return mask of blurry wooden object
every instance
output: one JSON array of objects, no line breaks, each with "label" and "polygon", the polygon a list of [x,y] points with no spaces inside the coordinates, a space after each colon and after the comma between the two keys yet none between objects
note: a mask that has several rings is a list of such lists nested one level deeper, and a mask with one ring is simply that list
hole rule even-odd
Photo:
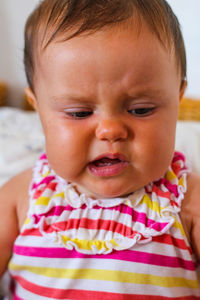
[{"label": "blurry wooden object", "polygon": [[179,110],[179,114],[178,116],[179,120],[192,121],[200,121],[200,99],[196,99],[196,100],[188,98],[183,98],[180,104]]},{"label": "blurry wooden object", "polygon": [[23,99],[22,108],[23,109],[27,111],[34,111],[35,110],[31,104],[29,103],[27,95],[24,93]]},{"label": "blurry wooden object", "polygon": [[8,94],[8,88],[6,84],[7,83],[1,82],[0,83],[0,106],[6,105],[6,102]]}]

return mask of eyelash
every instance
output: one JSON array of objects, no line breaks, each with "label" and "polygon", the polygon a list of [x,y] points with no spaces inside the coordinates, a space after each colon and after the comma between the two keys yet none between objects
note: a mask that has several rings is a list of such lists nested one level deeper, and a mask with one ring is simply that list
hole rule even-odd
[{"label": "eyelash", "polygon": [[67,115],[68,116],[73,119],[73,118],[76,119],[83,119],[87,118],[91,115],[92,115],[93,112],[91,111],[79,111],[75,112],[68,112],[66,113]]},{"label": "eyelash", "polygon": [[[143,107],[145,108],[140,108],[132,109],[128,110],[128,114],[129,113],[136,116],[141,116],[141,117],[150,115],[154,110],[156,108],[152,107]],[[77,111],[73,112],[66,112],[67,116],[73,119],[85,119],[91,116],[94,113],[91,111]]]},{"label": "eyelash", "polygon": [[128,110],[129,113],[137,116],[142,116],[140,117],[144,116],[147,116],[151,114],[155,109],[154,107],[142,107],[144,108],[139,108]]}]

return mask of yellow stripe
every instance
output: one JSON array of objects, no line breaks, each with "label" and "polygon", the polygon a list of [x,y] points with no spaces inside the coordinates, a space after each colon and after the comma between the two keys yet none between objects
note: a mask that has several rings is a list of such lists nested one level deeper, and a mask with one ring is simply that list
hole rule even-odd
[{"label": "yellow stripe", "polygon": [[47,177],[50,173],[50,170],[49,170],[43,174],[42,175],[43,178]]},{"label": "yellow stripe", "polygon": [[[148,208],[157,213],[161,215],[161,212],[164,208],[159,205],[156,201],[152,201],[146,194],[143,198],[142,202],[146,204]],[[185,232],[182,225],[173,215],[172,213],[172,217],[173,216],[175,221],[174,222],[173,226],[176,228],[178,228],[183,236],[185,236]]]},{"label": "yellow stripe", "polygon": [[64,196],[64,192],[59,192],[61,193],[54,194],[52,198],[56,198],[59,197],[64,198],[65,194]]},{"label": "yellow stripe", "polygon": [[147,207],[153,211],[157,212],[159,215],[162,209],[163,209],[156,201],[152,201],[149,196],[145,195],[144,196],[141,203],[143,202],[144,203],[148,206]]},{"label": "yellow stripe", "polygon": [[35,274],[53,278],[73,279],[92,280],[109,281],[126,283],[137,284],[145,284],[171,288],[174,287],[188,287],[194,289],[198,289],[199,287],[197,281],[183,278],[169,277],[164,277],[146,274],[133,273],[129,272],[120,271],[89,269],[68,269],[40,267],[28,266],[22,266],[11,263],[9,265],[10,270],[17,271],[22,270],[31,272]]},{"label": "yellow stripe", "polygon": [[[108,250],[110,249],[106,246],[106,242],[105,241],[97,240],[90,240],[92,241],[86,240],[81,240],[77,238],[73,239],[70,239],[70,238],[66,236],[62,236],[62,238],[65,244],[67,244],[68,241],[72,241],[73,242],[77,245],[79,249],[86,250],[92,250],[93,245],[94,246],[99,250],[104,249]],[[108,241],[114,246],[119,246],[113,238],[111,241]]]},{"label": "yellow stripe", "polygon": [[175,220],[173,226],[174,227],[179,229],[183,237],[184,235],[185,237],[185,232],[183,227],[181,223],[179,222],[178,221],[174,216],[174,218]]},{"label": "yellow stripe", "polygon": [[179,185],[184,186],[184,178],[182,176],[179,180]]},{"label": "yellow stripe", "polygon": [[64,192],[60,192],[60,193],[55,194],[50,198],[51,197],[40,196],[35,203],[35,205],[43,205],[47,206],[49,203],[50,199],[59,197],[64,198]]},{"label": "yellow stripe", "polygon": [[48,205],[51,198],[43,196],[42,196],[40,197],[39,197],[35,203],[35,205],[43,205],[47,206]]},{"label": "yellow stripe", "polygon": [[28,225],[30,222],[31,221],[30,218],[26,218],[24,222],[25,225]]},{"label": "yellow stripe", "polygon": [[170,181],[173,181],[173,179],[177,179],[177,177],[173,171],[168,171],[165,176],[166,179]]}]

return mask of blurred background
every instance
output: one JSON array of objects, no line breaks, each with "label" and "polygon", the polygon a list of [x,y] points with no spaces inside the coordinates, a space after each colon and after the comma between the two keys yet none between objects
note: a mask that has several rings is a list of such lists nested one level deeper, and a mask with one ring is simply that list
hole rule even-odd
[{"label": "blurred background", "polygon": [[[40,0],[0,0],[0,80],[6,83],[8,87],[8,91],[7,104],[18,107],[21,106],[24,88],[26,87],[26,81],[24,73],[23,60],[23,31],[26,18]],[[200,19],[199,15],[200,7],[200,0],[168,0],[169,3],[178,17],[181,25],[186,46],[188,63],[188,88],[186,92],[186,97],[200,98]]]},{"label": "blurred background", "polygon": [[[23,59],[23,50],[24,44],[23,37],[24,25],[29,14],[40,0],[0,0],[0,107],[0,185],[19,172],[25,169],[33,166],[37,158],[44,148],[44,139],[38,117],[36,113],[15,108],[16,107],[21,107],[25,108],[24,89],[27,85],[24,72]],[[188,159],[188,163],[192,170],[200,175],[200,100],[200,89],[200,0],[168,0],[179,20],[181,25],[186,47],[188,66],[188,87],[185,96],[193,99],[188,101],[182,101],[183,105],[180,111],[179,119],[188,121],[179,121],[177,125],[176,149],[182,151]],[[0,299],[7,289],[7,277],[4,281],[0,283]],[[13,107],[4,106],[9,105]]]}]

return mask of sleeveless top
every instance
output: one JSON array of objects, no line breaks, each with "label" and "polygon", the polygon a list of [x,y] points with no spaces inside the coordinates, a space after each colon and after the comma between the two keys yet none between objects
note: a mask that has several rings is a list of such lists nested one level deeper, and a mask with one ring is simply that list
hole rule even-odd
[{"label": "sleeveless top", "polygon": [[163,177],[126,197],[110,199],[92,199],[83,194],[79,195],[76,191],[75,186],[56,175],[49,165],[46,155],[42,155],[36,164],[30,190],[30,205],[27,218],[14,244],[13,255],[9,263],[9,270],[12,280],[11,299],[35,300],[40,299],[73,299],[96,300],[109,299],[124,300],[135,299],[139,300],[146,299],[200,299],[200,280],[199,263],[192,252],[184,232],[179,216],[181,202],[186,191],[186,178],[188,170],[185,164],[185,158],[181,153],[175,152],[172,162]]}]

